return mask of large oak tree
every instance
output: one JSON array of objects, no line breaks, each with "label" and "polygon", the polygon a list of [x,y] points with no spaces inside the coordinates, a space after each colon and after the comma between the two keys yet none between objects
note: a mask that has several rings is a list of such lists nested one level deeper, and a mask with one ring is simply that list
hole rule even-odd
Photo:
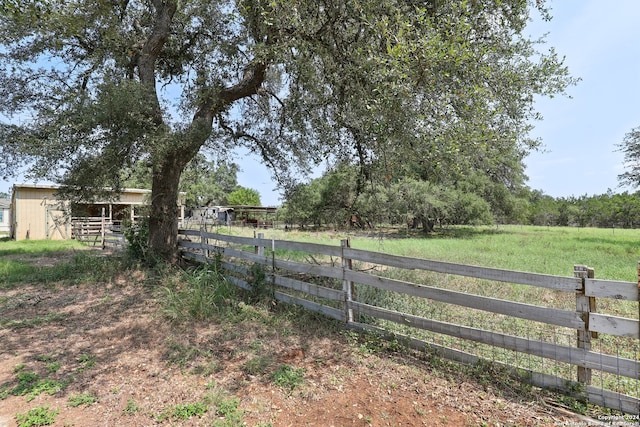
[{"label": "large oak tree", "polygon": [[[520,0],[419,1],[415,0],[78,0],[56,1],[13,0],[1,2],[3,15],[0,24],[0,112],[12,119],[3,123],[0,139],[0,159],[7,171],[18,162],[27,160],[31,173],[64,184],[69,197],[88,197],[104,187],[119,188],[121,171],[143,161],[153,169],[149,243],[150,251],[170,261],[176,260],[178,183],[186,164],[203,149],[225,151],[241,145],[262,156],[283,185],[290,184],[290,172],[326,160],[359,162],[363,175],[403,173],[406,168],[428,170],[430,174],[449,173],[474,167],[508,175],[510,170],[500,170],[500,156],[518,160],[537,143],[528,139],[534,96],[560,93],[572,80],[553,50],[538,52],[539,42],[522,35],[531,10],[545,14],[543,2]],[[384,165],[384,170],[370,170],[371,164]]]}]

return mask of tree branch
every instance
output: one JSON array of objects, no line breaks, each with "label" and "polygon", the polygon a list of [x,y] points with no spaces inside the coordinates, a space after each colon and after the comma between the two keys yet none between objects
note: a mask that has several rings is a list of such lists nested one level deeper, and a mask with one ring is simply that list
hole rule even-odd
[{"label": "tree branch", "polygon": [[155,106],[154,122],[159,125],[163,123],[162,113],[156,90],[156,62],[170,34],[172,20],[177,8],[177,1],[173,0],[157,0],[153,2],[156,9],[156,15],[153,29],[150,35],[146,40],[136,57],[138,72],[138,76],[143,85],[150,89],[149,94]]},{"label": "tree branch", "polygon": [[232,103],[242,98],[258,93],[258,90],[264,81],[267,64],[264,62],[256,62],[245,67],[243,77],[237,84],[225,88],[220,91],[219,96],[220,100],[224,105]]}]

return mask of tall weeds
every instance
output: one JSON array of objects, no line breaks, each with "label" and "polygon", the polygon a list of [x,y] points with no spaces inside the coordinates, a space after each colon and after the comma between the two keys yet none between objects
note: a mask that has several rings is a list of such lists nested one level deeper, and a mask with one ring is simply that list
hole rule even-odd
[{"label": "tall weeds", "polygon": [[191,320],[204,320],[212,318],[231,303],[236,297],[238,289],[222,275],[218,267],[214,264],[182,272],[180,280],[162,288],[162,310],[167,317],[175,321],[180,322]]}]

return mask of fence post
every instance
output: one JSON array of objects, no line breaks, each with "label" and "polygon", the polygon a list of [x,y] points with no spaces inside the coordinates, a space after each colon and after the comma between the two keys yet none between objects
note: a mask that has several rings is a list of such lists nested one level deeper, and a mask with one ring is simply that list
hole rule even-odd
[{"label": "fence post", "polygon": [[[591,303],[590,298],[585,295],[585,279],[589,277],[590,270],[587,266],[581,265],[574,265],[574,277],[582,279],[582,284],[581,289],[576,292],[576,311],[583,321],[585,326],[583,330],[577,330],[577,347],[587,351],[591,349],[591,333],[589,330],[589,314],[593,304],[595,307],[595,299]],[[591,384],[592,371],[588,368],[578,366],[577,371],[577,381],[585,386]],[[594,277],[594,270],[591,268],[591,276]]]},{"label": "fence post", "polygon": [[[255,247],[255,252],[257,255],[264,256],[265,250],[265,249],[263,246],[257,245]],[[262,239],[264,238],[264,234],[262,233],[258,233],[257,235],[257,239]]]},{"label": "fence post", "polygon": [[[596,302],[596,298],[594,297],[588,297],[589,301],[589,313],[593,313],[597,312]],[[596,278],[595,277],[595,270],[592,268],[588,268],[587,273],[587,278],[592,279]],[[598,332],[592,331],[589,333],[591,334],[591,338],[596,339],[598,338]]]},{"label": "fence post", "polygon": [[105,227],[106,229],[105,213],[105,209],[103,206],[101,214],[101,246],[102,250],[105,250],[106,246],[106,232]]},{"label": "fence post", "polygon": [[206,240],[207,240],[204,235],[206,231],[205,223],[201,223],[200,226],[200,242],[202,253],[205,258],[205,261],[208,257],[208,251],[206,248]]},{"label": "fence post", "polygon": [[342,261],[341,261],[343,272],[343,291],[345,294],[345,317],[347,324],[354,322],[353,309],[351,305],[354,297],[354,283],[346,279],[346,271],[352,269],[352,260],[345,257],[344,252],[344,248],[350,248],[350,239],[342,239],[341,242],[341,252]]}]

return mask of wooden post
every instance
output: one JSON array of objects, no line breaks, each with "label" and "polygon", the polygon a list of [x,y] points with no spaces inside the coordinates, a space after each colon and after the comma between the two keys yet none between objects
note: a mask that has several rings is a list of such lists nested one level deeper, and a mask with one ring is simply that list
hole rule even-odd
[{"label": "wooden post", "polygon": [[[591,296],[587,298],[589,298],[589,313],[593,313],[597,312],[596,302],[596,298]],[[592,268],[588,268],[587,271],[587,278],[592,279],[596,278],[595,277],[595,270]],[[596,339],[598,338],[598,332],[592,331],[591,332],[591,338]]]},{"label": "wooden post", "polygon": [[350,240],[348,239],[341,240],[342,255],[343,283],[343,290],[345,294],[345,317],[347,324],[353,322],[354,320],[353,310],[351,306],[354,296],[354,283],[346,279],[345,275],[346,271],[352,269],[352,260],[345,257],[344,252],[344,248],[350,248]]},{"label": "wooden post", "polygon": [[[261,256],[264,256],[265,250],[265,248],[264,247],[260,245],[256,245],[255,248],[255,253]],[[257,236],[258,239],[262,239],[264,238],[264,234],[262,233],[258,233]]]},{"label": "wooden post", "polygon": [[272,286],[271,293],[272,291],[272,296],[275,300],[276,275],[275,258],[275,239],[271,239],[271,256],[272,254],[271,260],[272,266],[271,270],[272,276]]},{"label": "wooden post", "polygon": [[105,236],[106,238],[106,232],[105,227],[106,229],[105,214],[105,209],[103,206],[101,213],[101,244],[102,250],[105,250],[106,246],[106,241]]},{"label": "wooden post", "polygon": [[[640,260],[638,263],[638,308],[639,320],[640,318]],[[640,335],[640,321],[639,323],[639,337]]]},{"label": "wooden post", "polygon": [[209,241],[209,239],[205,238],[204,235],[207,231],[207,228],[205,223],[203,222],[200,226],[200,249],[202,252],[202,256],[206,257],[205,258],[205,259],[209,258],[209,251],[207,248],[207,244]]},{"label": "wooden post", "polygon": [[[589,270],[587,266],[581,265],[574,265],[574,277],[582,279],[582,284],[581,289],[576,292],[576,311],[583,321],[585,326],[583,330],[577,330],[577,347],[587,351],[591,349],[591,334],[589,330],[589,313],[591,308],[590,299],[585,294],[585,279],[588,278]],[[592,373],[591,369],[578,366],[577,371],[577,381],[585,386],[591,384],[591,379]]]}]

